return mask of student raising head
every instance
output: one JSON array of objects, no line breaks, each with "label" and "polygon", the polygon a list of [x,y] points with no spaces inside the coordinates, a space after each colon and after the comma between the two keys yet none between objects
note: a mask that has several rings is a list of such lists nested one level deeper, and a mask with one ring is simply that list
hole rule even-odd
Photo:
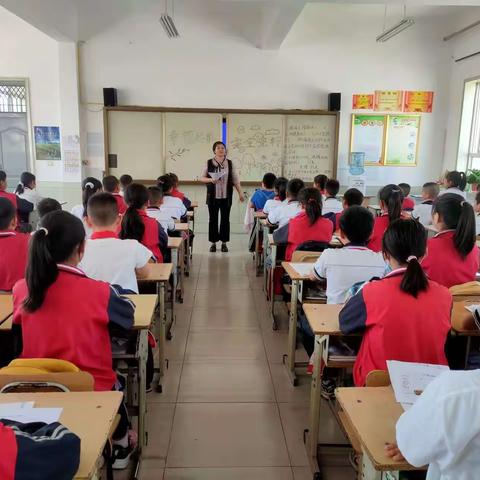
[{"label": "student raising head", "polygon": [[329,213],[337,214],[343,210],[342,202],[337,198],[338,193],[340,188],[340,184],[338,180],[333,179],[329,179],[326,183],[325,189],[326,193],[326,197],[323,203],[322,214],[325,215]]},{"label": "student raising head", "polygon": [[340,328],[343,334],[363,333],[362,343],[354,365],[354,380],[356,386],[364,386],[367,374],[373,370],[387,370],[386,360],[393,360],[448,365],[444,350],[447,337],[451,327],[450,318],[452,303],[452,297],[448,289],[428,279],[420,263],[425,254],[427,237],[425,229],[418,221],[411,219],[400,219],[391,223],[387,229],[383,238],[383,256],[393,270],[381,280],[369,282],[345,304],[339,315]]},{"label": "student raising head", "polygon": [[116,375],[112,368],[112,356],[110,343],[109,330],[113,327],[120,332],[128,330],[133,326],[134,306],[130,301],[119,296],[116,290],[106,283],[88,278],[77,266],[83,256],[85,243],[85,234],[82,221],[65,211],[57,211],[47,214],[42,221],[42,228],[32,235],[26,277],[15,285],[13,292],[14,309],[13,322],[20,331],[23,342],[22,358],[55,358],[72,362],[79,368],[92,374],[95,381],[95,391],[111,391],[116,383]]},{"label": "student raising head", "polygon": [[179,198],[183,203],[184,205],[188,210],[191,206],[191,202],[186,196],[184,193],[178,190],[179,180],[178,176],[174,173],[168,173],[167,175],[171,177],[173,185],[173,188],[170,194],[174,197]]},{"label": "student raising head", "polygon": [[262,211],[267,215],[276,208],[284,203],[286,199],[286,192],[288,181],[285,177],[277,177],[274,183],[274,194],[275,194],[273,198],[266,201]]},{"label": "student raising head", "polygon": [[148,187],[148,194],[149,198],[147,211],[147,215],[152,218],[156,220],[161,224],[164,231],[166,232],[170,232],[175,230],[175,224],[173,219],[170,215],[168,211],[160,210],[163,203],[163,192],[161,188],[154,186]]},{"label": "student raising head", "polygon": [[297,197],[301,189],[304,188],[304,182],[300,179],[294,179],[288,180],[287,189],[287,201],[283,204],[269,213],[268,218],[269,223],[273,225],[278,224],[279,227],[287,224],[291,218],[293,218],[302,211],[300,204]]},{"label": "student raising head", "polygon": [[0,197],[0,291],[11,291],[16,282],[24,277],[26,267],[29,241],[30,237],[28,234],[20,233],[16,231],[17,223],[17,218],[15,209],[13,204],[5,198]]},{"label": "student raising head", "polygon": [[479,250],[476,243],[475,218],[473,208],[463,197],[455,194],[445,194],[438,197],[434,203],[432,211],[433,217],[433,225],[439,233],[428,241],[428,254],[422,264],[429,278],[447,287],[464,283],[475,280],[476,274],[479,268]]},{"label": "student raising head", "polygon": [[127,188],[125,195],[125,200],[128,206],[127,210],[123,217],[121,226],[120,239],[133,239],[138,241],[150,250],[158,263],[163,263],[163,258],[162,250],[166,249],[168,245],[168,238],[166,233],[158,222],[154,219],[148,216],[146,210],[148,203],[148,190],[144,185],[133,183]]},{"label": "student raising head", "polygon": [[101,182],[97,179],[93,177],[86,177],[82,182],[82,205],[77,205],[72,208],[71,213],[78,218],[83,222],[86,233],[87,238],[89,238],[91,234],[91,230],[86,224],[85,219],[87,215],[87,206],[89,198],[98,192],[102,191],[103,186]]},{"label": "student raising head", "polygon": [[133,183],[133,179],[131,175],[127,174],[122,174],[124,175],[121,175],[119,180],[121,188],[120,194],[123,196],[128,186]]},{"label": "student raising head", "polygon": [[111,194],[115,199],[117,203],[119,214],[122,215],[126,212],[127,206],[123,198],[120,194],[120,182],[114,175],[110,175],[103,178],[102,183],[104,191]]},{"label": "student raising head", "polygon": [[16,188],[15,193],[18,197],[23,199],[31,203],[35,208],[41,199],[42,197],[37,193],[36,188],[36,176],[29,172],[23,172],[20,177],[20,181]]},{"label": "student raising head", "polygon": [[54,211],[61,211],[62,207],[60,203],[55,199],[49,198],[44,198],[38,203],[37,208],[38,214],[40,219],[41,219],[47,214]]},{"label": "student raising head", "polygon": [[379,191],[379,201],[382,212],[381,216],[375,218],[373,233],[368,245],[368,248],[376,252],[382,251],[382,241],[383,235],[390,223],[397,219],[401,218],[402,212],[403,193],[399,186],[392,184],[388,184]]},{"label": "student raising head", "polygon": [[335,230],[338,230],[340,227],[340,219],[346,209],[351,206],[361,206],[364,200],[364,196],[362,192],[355,188],[350,188],[344,193],[342,203],[343,211],[336,213],[335,218]]},{"label": "student raising head", "polygon": [[432,225],[432,207],[433,203],[439,194],[439,187],[437,183],[433,182],[428,182],[423,185],[422,190],[422,202],[414,207],[412,213],[412,217],[417,219],[425,226]]},{"label": "student raising head", "polygon": [[328,180],[327,176],[323,174],[320,174],[314,177],[313,185],[314,183],[314,188],[317,188],[320,192],[323,197],[325,194],[325,187]]},{"label": "student raising head", "polygon": [[180,219],[186,215],[187,209],[183,203],[180,199],[172,195],[174,184],[171,176],[167,175],[162,175],[157,180],[157,186],[162,189],[163,193],[163,204],[162,202],[161,210],[167,213],[172,217],[176,219]]},{"label": "student raising head", "polygon": [[250,202],[249,206],[256,211],[262,211],[266,202],[274,198],[275,194],[274,189],[274,185],[276,178],[275,174],[271,173],[265,173],[262,180],[262,185],[261,189],[257,189],[252,196]]},{"label": "student raising head", "polygon": [[293,218],[285,225],[277,229],[273,234],[275,243],[287,245],[285,257],[285,261],[290,261],[293,253],[301,243],[312,241],[323,243],[327,247],[332,238],[333,230],[333,223],[328,219],[322,217],[322,202],[321,195],[318,189],[312,188],[303,188],[298,196],[301,208],[301,212]]},{"label": "student raising head", "polygon": [[111,284],[120,286],[122,290],[138,294],[138,287],[137,278],[144,278],[148,273],[148,263],[153,253],[136,240],[130,239],[120,240],[117,233],[121,222],[121,217],[118,210],[118,205],[114,197],[108,193],[98,193],[90,198],[87,207],[87,223],[93,232],[90,239],[86,243],[84,255],[79,266],[90,278],[105,281]]},{"label": "student raising head", "polygon": [[342,249],[333,248],[324,250],[314,265],[314,276],[317,280],[326,279],[327,283],[327,303],[332,304],[344,303],[351,288],[359,282],[365,282],[374,277],[382,277],[385,271],[385,262],[381,253],[376,253],[367,248],[367,243],[373,231],[374,217],[365,207],[354,205],[345,210],[340,219],[340,235],[345,245]]},{"label": "student raising head", "polygon": [[404,197],[402,204],[402,210],[408,211],[412,211],[413,210],[415,206],[415,201],[408,195],[410,195],[411,187],[409,184],[405,183],[399,183],[398,185],[402,190]]},{"label": "student raising head", "polygon": [[467,184],[467,180],[465,172],[454,171],[446,173],[443,183],[445,190],[441,191],[439,195],[450,193],[461,195],[466,200],[466,194],[465,189]]}]

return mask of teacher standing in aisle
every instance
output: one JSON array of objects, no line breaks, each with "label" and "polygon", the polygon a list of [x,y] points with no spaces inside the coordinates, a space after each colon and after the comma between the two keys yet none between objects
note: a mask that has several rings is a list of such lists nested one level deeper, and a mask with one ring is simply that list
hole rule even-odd
[{"label": "teacher standing in aisle", "polygon": [[[216,141],[213,145],[212,149],[215,156],[208,160],[202,172],[200,181],[206,184],[207,190],[206,202],[208,206],[209,214],[209,240],[211,243],[210,252],[216,252],[216,242],[222,241],[221,252],[228,252],[227,242],[230,240],[230,213],[233,195],[233,187],[237,190],[240,202],[244,201],[239,178],[232,161],[227,158],[227,152],[225,144],[220,141]],[[219,212],[220,214],[220,226],[219,223]]]}]

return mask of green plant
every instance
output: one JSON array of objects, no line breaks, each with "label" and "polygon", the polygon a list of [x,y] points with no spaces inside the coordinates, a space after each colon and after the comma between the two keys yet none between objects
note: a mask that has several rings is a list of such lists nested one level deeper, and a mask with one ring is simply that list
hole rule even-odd
[{"label": "green plant", "polygon": [[472,169],[467,171],[467,183],[470,184],[480,184],[480,170],[476,169]]}]

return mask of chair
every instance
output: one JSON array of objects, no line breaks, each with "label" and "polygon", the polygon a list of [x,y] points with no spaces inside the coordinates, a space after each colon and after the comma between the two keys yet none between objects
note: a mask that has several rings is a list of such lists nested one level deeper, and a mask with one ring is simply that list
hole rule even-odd
[{"label": "chair", "polygon": [[291,262],[296,263],[314,263],[320,256],[322,252],[314,251],[307,251],[297,250],[293,252]]},{"label": "chair", "polygon": [[381,387],[390,386],[391,383],[388,371],[382,370],[373,370],[368,373],[366,379],[366,387]]},{"label": "chair", "polygon": [[480,300],[480,282],[476,281],[472,281],[463,284],[452,286],[449,290],[453,297],[453,302],[464,301],[468,301]]}]

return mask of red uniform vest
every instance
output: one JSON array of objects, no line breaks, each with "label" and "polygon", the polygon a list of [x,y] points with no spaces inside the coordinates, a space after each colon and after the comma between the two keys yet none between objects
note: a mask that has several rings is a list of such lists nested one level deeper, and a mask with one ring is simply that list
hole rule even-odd
[{"label": "red uniform vest", "polygon": [[183,193],[176,189],[173,189],[170,194],[172,196],[178,198],[183,201],[185,197],[184,193]]},{"label": "red uniform vest", "polygon": [[17,197],[15,194],[0,190],[0,197],[6,198],[11,201],[15,208],[16,211],[17,209]]},{"label": "red uniform vest", "polygon": [[127,206],[122,196],[118,193],[114,193],[111,195],[113,195],[117,203],[119,214],[123,215],[126,211],[128,207]]},{"label": "red uniform vest", "polygon": [[5,291],[11,291],[17,281],[25,277],[25,273],[28,255],[29,235],[12,231],[0,231],[0,290]]},{"label": "red uniform vest", "polygon": [[475,245],[471,252],[463,259],[455,248],[453,241],[454,231],[449,230],[440,233],[428,240],[427,247],[427,255],[422,262],[422,266],[430,279],[449,288],[452,286],[468,282],[475,280],[477,272],[479,268],[479,248]]},{"label": "red uniform vest", "polygon": [[0,444],[1,448],[0,461],[0,478],[3,480],[15,480],[15,472],[18,450],[15,434],[11,428],[7,427],[0,423]]},{"label": "red uniform vest", "polygon": [[415,204],[414,200],[408,197],[405,197],[402,203],[402,210],[413,210],[415,206]]},{"label": "red uniform vest", "polygon": [[389,219],[388,214],[383,214],[380,216],[375,218],[373,231],[370,240],[367,245],[369,249],[375,252],[380,252],[382,249],[382,244],[383,236],[385,232],[389,225]]},{"label": "red uniform vest", "polygon": [[321,217],[311,226],[307,214],[303,211],[299,214],[290,220],[288,226],[288,240],[285,258],[287,262],[291,260],[293,253],[300,244],[309,241],[315,241],[328,243],[331,241],[333,232],[333,223],[328,219]]},{"label": "red uniform vest", "polygon": [[145,226],[145,231],[141,241],[141,243],[149,249],[153,253],[156,258],[158,263],[163,263],[163,256],[160,249],[159,242],[159,225],[156,219],[148,217],[146,210],[138,210],[138,213],[142,219]]}]

